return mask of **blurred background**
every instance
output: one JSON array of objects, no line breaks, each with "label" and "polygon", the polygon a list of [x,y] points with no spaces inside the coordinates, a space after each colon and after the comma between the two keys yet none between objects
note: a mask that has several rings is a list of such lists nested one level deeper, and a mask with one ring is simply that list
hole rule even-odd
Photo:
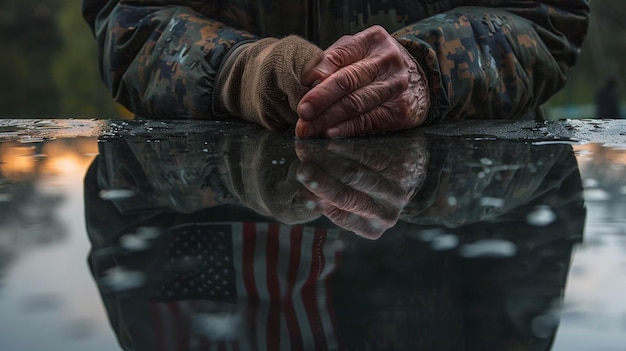
[{"label": "blurred background", "polygon": [[[0,87],[0,118],[132,118],[131,114],[120,106],[114,103],[99,78],[95,43],[89,29],[81,17],[81,1],[73,0],[0,0],[0,38],[4,52],[0,57],[0,76],[3,83]],[[626,16],[626,7],[616,5],[614,0],[592,0],[592,18],[588,37],[585,43],[580,60],[565,90],[553,97],[546,106],[546,113],[549,119],[570,118],[595,118],[595,94],[611,76],[619,82],[623,83],[626,78],[626,67],[619,63],[626,55],[626,27],[622,24]],[[620,102],[624,100],[623,88],[619,93]]]}]

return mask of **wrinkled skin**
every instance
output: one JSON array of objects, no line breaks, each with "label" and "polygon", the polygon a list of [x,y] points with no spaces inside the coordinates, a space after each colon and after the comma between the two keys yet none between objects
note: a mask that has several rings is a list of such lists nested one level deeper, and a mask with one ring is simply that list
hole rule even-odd
[{"label": "wrinkled skin", "polygon": [[304,75],[302,84],[313,87],[301,100],[297,107],[299,119],[296,125],[296,136],[306,138],[320,135],[331,138],[352,136],[362,134],[406,129],[424,124],[429,107],[429,94],[423,72],[411,55],[381,26],[373,26],[354,35],[343,36],[327,49],[322,60]]},{"label": "wrinkled skin", "polygon": [[365,238],[374,240],[379,238],[385,231],[396,224],[404,207],[421,186],[426,176],[427,152],[418,141],[412,148],[390,154],[366,152],[352,144],[339,144],[332,142],[323,146],[296,140],[296,153],[301,162],[297,170],[297,177],[303,186],[300,196],[310,201],[328,218],[337,225]]}]

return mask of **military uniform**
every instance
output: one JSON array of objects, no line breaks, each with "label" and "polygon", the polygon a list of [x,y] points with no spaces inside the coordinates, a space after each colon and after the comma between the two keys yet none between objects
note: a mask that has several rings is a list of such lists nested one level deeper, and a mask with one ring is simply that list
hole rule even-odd
[{"label": "military uniform", "polygon": [[270,36],[300,35],[325,48],[344,34],[353,34],[375,24],[383,25],[420,63],[428,76],[432,105],[427,121],[470,118],[516,118],[535,113],[545,101],[564,86],[567,76],[575,63],[587,30],[589,15],[589,0],[551,0],[537,1],[515,0],[399,0],[395,1],[375,0],[250,1],[156,0],[147,1],[83,0],[83,12],[98,41],[99,57],[103,79],[116,100],[137,114],[147,118],[191,118],[212,119],[219,118],[213,109],[214,82],[224,57],[238,43]]}]

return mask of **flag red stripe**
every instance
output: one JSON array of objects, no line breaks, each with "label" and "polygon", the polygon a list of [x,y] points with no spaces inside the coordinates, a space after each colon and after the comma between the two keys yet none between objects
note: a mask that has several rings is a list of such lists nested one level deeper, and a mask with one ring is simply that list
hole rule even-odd
[{"label": "flag red stripe", "polygon": [[159,314],[158,306],[150,303],[150,308],[154,323],[154,346],[156,351],[165,351],[163,347],[165,341],[160,337],[164,335],[164,331],[160,312]]},{"label": "flag red stripe", "polygon": [[286,290],[286,294],[283,301],[283,309],[290,340],[291,344],[293,350],[303,350],[303,343],[302,336],[292,299],[293,299],[292,295],[297,278],[301,257],[301,250],[303,229],[302,225],[292,226],[289,239],[290,241],[290,251],[288,269],[286,280],[287,285]]},{"label": "flag red stripe", "polygon": [[280,347],[280,308],[278,302],[281,298],[280,293],[280,285],[278,277],[278,258],[280,245],[279,240],[279,225],[276,223],[270,223],[268,227],[266,253],[266,270],[267,274],[266,279],[270,302],[267,325],[267,346],[268,350],[278,350]]},{"label": "flag red stripe", "polygon": [[181,311],[179,305],[176,303],[172,303],[167,305],[171,316],[173,321],[173,330],[176,342],[176,349],[181,351],[189,349],[190,323],[189,316],[185,316]]},{"label": "flag red stripe", "polygon": [[312,259],[310,272],[302,290],[302,297],[308,320],[316,345],[316,349],[326,349],[326,342],[323,329],[318,311],[319,309],[316,297],[316,284],[324,266],[323,246],[326,239],[326,231],[316,227],[312,248]]}]

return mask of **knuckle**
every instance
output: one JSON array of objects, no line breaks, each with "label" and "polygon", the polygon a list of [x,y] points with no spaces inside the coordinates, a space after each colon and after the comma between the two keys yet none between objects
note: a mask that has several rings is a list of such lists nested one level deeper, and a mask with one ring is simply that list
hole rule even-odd
[{"label": "knuckle", "polygon": [[403,68],[404,64],[404,58],[402,57],[402,53],[397,50],[385,50],[381,55],[381,61],[384,62],[384,65],[392,69],[396,69]]},{"label": "knuckle", "polygon": [[339,46],[331,50],[327,51],[325,54],[327,60],[332,64],[338,67],[343,67],[350,63],[351,59],[351,52],[347,47],[343,46]]},{"label": "knuckle", "polygon": [[335,81],[339,89],[346,93],[351,92],[359,88],[359,82],[358,75],[353,68],[347,67],[342,69],[337,73]]},{"label": "knuckle", "polygon": [[376,223],[371,223],[365,228],[358,233],[358,234],[367,239],[372,240],[377,240],[383,235],[387,228],[381,228],[381,226]]},{"label": "knuckle", "polygon": [[351,212],[358,214],[374,214],[378,211],[377,206],[373,203],[371,199],[365,199],[358,195],[359,193],[352,191],[343,191],[337,194],[337,207],[341,208],[346,211]]},{"label": "knuckle", "polygon": [[363,100],[359,96],[355,94],[348,94],[341,99],[340,102],[342,109],[344,112],[350,115],[355,115],[360,114],[364,106]]},{"label": "knuckle", "polygon": [[376,123],[371,127],[377,131],[390,131],[398,129],[398,124],[396,120],[396,116],[394,112],[384,106],[380,106],[382,107],[377,109],[373,113],[371,120]]},{"label": "knuckle", "polygon": [[361,32],[364,34],[369,37],[370,37],[375,40],[378,40],[384,37],[388,36],[388,33],[382,26],[378,25],[374,25]]},{"label": "knuckle", "polygon": [[379,75],[379,73],[385,70],[384,62],[379,62],[376,60],[363,60],[359,62],[359,75],[371,82]]},{"label": "knuckle", "polygon": [[323,210],[324,215],[330,219],[337,225],[344,228],[350,227],[352,224],[352,214],[343,211],[333,206]]}]

